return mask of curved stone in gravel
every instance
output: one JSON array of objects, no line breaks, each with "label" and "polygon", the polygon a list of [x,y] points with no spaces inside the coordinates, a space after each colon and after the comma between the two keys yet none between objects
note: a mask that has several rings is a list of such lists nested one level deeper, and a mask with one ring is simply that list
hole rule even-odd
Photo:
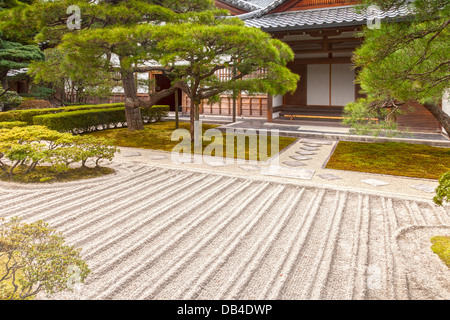
[{"label": "curved stone in gravel", "polygon": [[283,161],[283,165],[284,164],[290,167],[293,167],[306,166],[306,164],[302,162],[298,161]]},{"label": "curved stone in gravel", "polygon": [[378,187],[378,186],[382,186],[390,184],[386,182],[378,179],[365,179],[367,180],[362,180],[360,181],[370,185]]},{"label": "curved stone in gravel", "polygon": [[331,145],[332,143],[332,141],[323,140],[307,139],[302,139],[301,142],[304,143],[310,143],[324,145]]},{"label": "curved stone in gravel", "polygon": [[301,155],[294,155],[289,157],[292,158],[292,159],[302,161],[307,160],[311,160],[312,158],[307,156]]},{"label": "curved stone in gravel", "polygon": [[149,159],[152,160],[158,160],[167,159],[168,157],[164,155],[153,155],[149,156]]},{"label": "curved stone in gravel", "polygon": [[205,161],[206,164],[211,167],[222,167],[226,166],[226,163],[222,161]]},{"label": "curved stone in gravel", "polygon": [[316,175],[323,179],[326,180],[338,180],[342,179],[342,178],[333,174],[320,174]]},{"label": "curved stone in gravel", "polygon": [[123,157],[134,157],[143,155],[139,152],[130,152],[122,154]]},{"label": "curved stone in gravel", "polygon": [[309,151],[304,150],[300,151],[296,151],[297,154],[304,155],[316,155],[316,153],[312,151]]},{"label": "curved stone in gravel", "polygon": [[321,146],[322,145],[310,143],[304,143],[304,145],[309,147],[320,148]]},{"label": "curved stone in gravel", "polygon": [[320,149],[312,147],[307,147],[307,146],[305,147],[301,147],[300,149],[308,151],[316,151]]}]

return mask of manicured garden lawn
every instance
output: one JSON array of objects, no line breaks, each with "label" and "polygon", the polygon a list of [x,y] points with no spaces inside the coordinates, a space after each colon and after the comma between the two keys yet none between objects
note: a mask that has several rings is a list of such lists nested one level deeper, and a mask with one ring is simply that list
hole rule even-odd
[{"label": "manicured garden lawn", "polygon": [[342,141],[338,143],[334,152],[325,168],[333,169],[355,171],[422,178],[433,179],[438,179],[441,175],[450,170],[450,148],[442,148],[416,144],[399,143],[393,142],[381,143],[348,142]]},{"label": "manicured garden lawn", "polygon": [[436,236],[432,238],[431,239],[431,243],[433,244],[431,248],[433,252],[437,254],[444,263],[450,268],[450,237],[448,236]]},{"label": "manicured garden lawn", "polygon": [[[129,131],[125,128],[107,130],[95,132],[89,134],[98,137],[104,137],[112,140],[115,145],[121,147],[128,147],[170,151],[180,142],[171,140],[172,133],[175,129],[175,122],[171,121],[166,122],[159,122],[146,125],[144,131]],[[297,138],[284,137],[280,137],[279,144],[279,150],[281,151],[295,141]],[[245,158],[249,159],[249,153],[254,151],[249,148],[249,142],[246,138]],[[203,132],[209,129],[218,127],[217,125],[203,124],[202,126]],[[270,136],[267,140],[268,156],[272,156],[271,151]],[[189,123],[181,122],[179,128],[189,130]],[[224,156],[226,152],[225,146],[227,138],[231,135],[226,135],[224,139]],[[211,143],[210,141],[203,141],[203,149]],[[237,156],[237,143],[235,143],[235,159]],[[258,159],[264,161],[268,158]]]}]

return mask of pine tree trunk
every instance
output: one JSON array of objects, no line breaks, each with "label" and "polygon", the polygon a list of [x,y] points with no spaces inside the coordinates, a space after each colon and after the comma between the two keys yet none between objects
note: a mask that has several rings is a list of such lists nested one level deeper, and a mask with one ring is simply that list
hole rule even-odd
[{"label": "pine tree trunk", "polygon": [[128,130],[135,131],[144,129],[141,113],[139,106],[136,88],[135,84],[135,80],[132,72],[122,72],[122,82],[124,90],[125,100],[125,112],[127,123]]},{"label": "pine tree trunk", "polygon": [[191,141],[194,141],[195,119],[195,113],[196,107],[195,102],[193,98],[191,98],[190,101],[190,129]]},{"label": "pine tree trunk", "polygon": [[429,104],[424,104],[424,107],[433,114],[433,115],[438,121],[449,136],[450,138],[450,115],[449,115],[443,111],[439,105]]}]

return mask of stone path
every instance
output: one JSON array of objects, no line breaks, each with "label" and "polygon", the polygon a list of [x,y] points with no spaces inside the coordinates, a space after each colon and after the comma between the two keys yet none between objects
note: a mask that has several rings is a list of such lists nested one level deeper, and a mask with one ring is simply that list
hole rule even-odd
[{"label": "stone path", "polygon": [[[283,172],[279,172],[278,177],[289,180],[298,179],[304,182],[309,181],[315,185],[340,187],[345,188],[355,188],[359,190],[376,190],[393,194],[411,195],[431,199],[434,195],[434,191],[438,184],[437,180],[420,179],[367,173],[325,169],[324,166],[337,142],[320,139],[305,139],[298,139],[298,141],[289,148],[283,151],[278,157],[278,164]],[[127,148],[122,148],[122,154],[118,154],[116,161],[165,165],[172,168],[178,168],[189,167],[201,169],[255,176],[277,176],[273,171],[269,174],[262,172],[270,165],[266,162],[236,161],[232,164],[213,157],[207,157],[203,163],[195,162],[191,156],[177,162],[173,161],[169,152]]]}]

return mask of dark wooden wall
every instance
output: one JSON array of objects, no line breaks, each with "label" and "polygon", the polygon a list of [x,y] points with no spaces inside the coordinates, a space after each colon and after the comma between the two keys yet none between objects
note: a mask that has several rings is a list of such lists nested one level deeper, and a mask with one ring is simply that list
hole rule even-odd
[{"label": "dark wooden wall", "polygon": [[[399,128],[404,129],[408,128],[412,132],[438,133],[442,132],[441,129],[440,124],[428,110],[417,102],[411,102],[407,104],[402,106],[401,105],[401,110],[405,111],[405,114],[397,116],[397,121]],[[411,107],[413,111],[408,111]]]}]

